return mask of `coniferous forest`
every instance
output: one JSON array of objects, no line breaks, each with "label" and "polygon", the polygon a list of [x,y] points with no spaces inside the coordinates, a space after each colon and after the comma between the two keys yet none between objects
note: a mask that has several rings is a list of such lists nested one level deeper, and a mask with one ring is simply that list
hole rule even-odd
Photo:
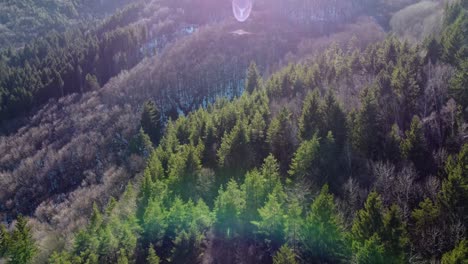
[{"label": "coniferous forest", "polygon": [[111,1],[67,0],[9,0],[0,3],[0,263],[24,264],[171,263],[264,263],[268,264],[323,263],[387,264],[410,263],[466,264],[468,260],[468,6],[467,0],[160,0]]}]

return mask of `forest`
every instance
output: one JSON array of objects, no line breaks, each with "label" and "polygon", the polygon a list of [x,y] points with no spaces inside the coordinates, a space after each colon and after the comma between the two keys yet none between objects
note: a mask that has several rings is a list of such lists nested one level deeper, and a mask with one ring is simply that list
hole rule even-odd
[{"label": "forest", "polygon": [[[461,0],[439,1],[303,0],[254,2],[252,17],[241,25],[232,18],[230,1],[198,0],[101,1],[98,8],[90,8],[90,1],[50,1],[44,10],[42,1],[7,2],[1,5],[0,26],[16,27],[15,20],[30,19],[27,8],[50,15],[48,23],[36,19],[38,28],[28,28],[43,38],[18,29],[17,35],[0,42],[0,224],[0,263],[96,264],[101,263],[265,263],[284,264],[307,263],[467,263],[468,254],[468,2]],[[247,35],[232,34],[239,26],[248,31]]]}]

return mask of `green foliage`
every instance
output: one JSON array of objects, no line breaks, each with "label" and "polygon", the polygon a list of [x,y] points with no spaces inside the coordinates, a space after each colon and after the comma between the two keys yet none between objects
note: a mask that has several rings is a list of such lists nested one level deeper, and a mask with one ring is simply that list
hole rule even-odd
[{"label": "green foliage", "polygon": [[216,229],[219,233],[228,238],[232,238],[239,234],[240,234],[242,226],[241,225],[241,217],[243,212],[245,208],[245,203],[244,196],[238,185],[234,180],[230,180],[225,190],[222,188],[220,188],[218,196],[216,199],[214,212],[216,217],[215,224]]},{"label": "green foliage", "polygon": [[19,216],[15,225],[15,229],[13,231],[9,240],[7,249],[6,254],[9,260],[8,261],[9,264],[25,264],[33,262],[33,258],[38,251],[38,249],[32,236],[30,227],[28,227],[27,219],[23,216]]},{"label": "green foliage", "polygon": [[146,134],[142,128],[140,128],[139,133],[131,140],[129,148],[131,153],[135,153],[147,158],[154,150],[151,140],[147,134]]},{"label": "green foliage", "polygon": [[0,224],[0,258],[4,257],[8,249],[9,244],[10,240],[10,235],[6,228],[3,224]]},{"label": "green foliage", "polygon": [[355,258],[362,259],[363,263],[390,263],[405,263],[409,240],[406,229],[406,225],[401,218],[400,214],[400,210],[398,206],[392,205],[385,214],[380,196],[375,192],[371,192],[368,197],[364,208],[358,212],[352,227],[352,244]]},{"label": "green foliage", "polygon": [[256,65],[255,62],[251,62],[247,72],[247,76],[245,86],[246,91],[250,93],[252,93],[254,90],[255,89],[260,87],[261,82],[261,78]]},{"label": "green foliage", "polygon": [[357,114],[352,133],[352,140],[354,147],[362,153],[366,157],[373,159],[377,159],[381,151],[383,141],[382,132],[382,121],[379,115],[378,103],[373,90],[367,89],[365,94],[361,100],[362,104],[361,108]]},{"label": "green foliage", "polygon": [[448,176],[443,182],[441,191],[438,197],[440,203],[445,212],[451,213],[451,216],[455,218],[459,217],[463,222],[467,218],[468,210],[466,203],[468,199],[468,144],[465,144],[460,151],[455,160],[449,158],[446,169]]},{"label": "green foliage", "polygon": [[323,122],[322,112],[319,112],[320,108],[320,97],[317,90],[312,91],[314,92],[309,92],[306,97],[303,104],[302,113],[299,119],[299,131],[301,139],[306,140],[310,140],[317,133],[322,126]]},{"label": "green foliage", "polygon": [[468,240],[464,239],[465,240],[460,241],[456,247],[451,251],[444,254],[441,261],[442,264],[461,264],[466,263],[466,262],[468,258]]},{"label": "green foliage", "polygon": [[146,260],[147,262],[147,264],[159,264],[160,262],[160,258],[157,256],[152,244],[150,244],[150,246],[148,248],[148,255]]},{"label": "green foliage", "polygon": [[317,136],[315,136],[310,140],[302,142],[293,157],[289,174],[297,179],[304,178],[311,180],[315,182],[321,182],[316,178],[320,176],[319,174],[318,161],[320,153],[320,145]]},{"label": "green foliage", "polygon": [[319,194],[312,203],[310,212],[307,214],[300,232],[300,241],[309,262],[315,263],[330,262],[336,263],[346,259],[347,255],[347,245],[345,239],[343,226],[334,203],[334,199],[333,195],[329,193],[327,184],[325,185]]},{"label": "green foliage", "polygon": [[[466,109],[468,106],[468,60],[466,57],[460,64],[459,68],[453,76],[450,81],[450,89],[449,91],[451,96],[460,103],[463,109]],[[466,115],[466,110],[465,111],[465,117]]]},{"label": "green foliage", "polygon": [[273,264],[297,264],[296,255],[293,250],[290,249],[287,245],[283,245],[276,253],[273,258]]},{"label": "green foliage", "polygon": [[424,133],[420,119],[415,115],[412,120],[411,125],[409,130],[405,132],[405,138],[401,141],[400,146],[401,153],[403,157],[413,162],[415,166],[419,171],[423,172],[427,172],[431,170],[431,164],[428,164],[428,160],[430,160],[430,153],[429,153]]},{"label": "green foliage", "polygon": [[381,244],[380,239],[377,234],[375,234],[363,243],[365,244],[355,249],[355,254],[354,258],[356,263],[371,264],[382,264],[387,263],[385,257],[384,252],[385,250],[383,245]]},{"label": "green foliage", "polygon": [[258,228],[258,232],[263,235],[267,237],[272,243],[276,245],[280,245],[285,242],[286,216],[285,203],[284,199],[285,195],[280,184],[268,195],[268,198],[264,206],[258,210],[260,216],[260,220],[252,223]]},{"label": "green foliage", "polygon": [[250,141],[246,123],[240,120],[229,133],[226,133],[222,140],[221,146],[218,151],[218,156],[220,165],[224,167],[235,169],[245,168],[249,168],[253,157],[252,152],[249,145]]},{"label": "green foliage", "polygon": [[272,153],[276,159],[280,161],[280,167],[281,171],[285,171],[291,159],[294,152],[294,145],[296,140],[295,135],[293,132],[293,126],[291,120],[291,114],[285,107],[280,111],[279,115],[272,120],[268,129],[267,136],[267,141],[269,142]]}]

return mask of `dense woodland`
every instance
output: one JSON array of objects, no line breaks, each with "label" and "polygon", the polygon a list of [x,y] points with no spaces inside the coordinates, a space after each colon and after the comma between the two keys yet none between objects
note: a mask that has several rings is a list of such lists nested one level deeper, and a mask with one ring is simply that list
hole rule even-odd
[{"label": "dense woodland", "polygon": [[[230,1],[158,1],[132,3],[89,29],[82,26],[48,34],[21,49],[3,49],[0,58],[0,113],[2,134],[0,141],[0,212],[6,223],[0,225],[0,257],[8,263],[152,263],[465,263],[468,258],[467,224],[468,216],[468,8],[466,1],[421,1],[294,1],[286,8],[281,1],[256,1],[260,11],[245,26],[256,34],[240,37],[229,33],[238,25],[228,18]],[[421,28],[406,28],[404,23],[416,25],[408,16],[422,12]],[[443,6],[443,15],[435,7]],[[291,26],[299,29],[291,34]]]}]

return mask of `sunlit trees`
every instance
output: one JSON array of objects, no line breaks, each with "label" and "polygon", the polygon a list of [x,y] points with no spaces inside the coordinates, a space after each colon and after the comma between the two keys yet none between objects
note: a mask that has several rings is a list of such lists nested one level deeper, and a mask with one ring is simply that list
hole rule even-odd
[{"label": "sunlit trees", "polygon": [[468,242],[465,238],[464,240],[460,241],[456,247],[451,251],[448,252],[443,255],[441,262],[443,264],[461,264],[465,262],[468,258]]},{"label": "sunlit trees", "polygon": [[348,254],[348,246],[345,239],[344,228],[335,206],[333,195],[329,193],[327,184],[325,185],[318,196],[316,197],[311,206],[311,209],[304,220],[303,226],[300,233],[300,242],[303,248],[305,256],[309,262],[338,262],[346,259]]},{"label": "sunlit trees", "polygon": [[302,142],[293,157],[289,174],[297,179],[304,178],[312,181],[316,183],[323,182],[319,179],[320,175],[319,164],[318,160],[320,155],[320,145],[317,136],[316,136],[310,140]]},{"label": "sunlit trees", "polygon": [[215,207],[214,212],[216,216],[215,225],[216,230],[222,235],[228,238],[231,238],[241,233],[242,228],[241,223],[241,217],[243,212],[245,208],[245,201],[243,198],[244,196],[237,183],[233,180],[230,180],[225,189],[221,188],[215,202]]},{"label": "sunlit trees", "polygon": [[[31,229],[28,225],[26,217],[19,216],[15,225],[15,228],[11,234],[9,240],[7,235],[3,234],[2,243],[7,245],[6,255],[8,259],[8,263],[15,264],[25,264],[33,262],[33,258],[38,251],[38,249],[32,236]],[[3,229],[2,233],[5,231]]]},{"label": "sunlit trees", "polygon": [[293,250],[286,245],[283,245],[276,253],[273,258],[273,264],[297,264],[296,255]]},{"label": "sunlit trees", "polygon": [[150,244],[150,246],[148,248],[148,255],[146,260],[148,264],[159,264],[160,262],[160,258],[157,256],[152,244]]},{"label": "sunlit trees", "polygon": [[281,185],[277,185],[273,191],[273,192],[269,194],[266,202],[264,206],[258,210],[260,216],[260,220],[254,223],[257,227],[260,234],[264,235],[267,239],[271,241],[273,248],[279,247],[279,245],[283,244],[285,239],[286,219],[285,196]]},{"label": "sunlit trees", "polygon": [[[363,263],[372,263],[373,260],[377,263],[404,263],[406,259],[408,240],[405,223],[401,219],[399,208],[393,204],[385,213],[380,196],[375,192],[371,192],[366,201],[364,209],[360,210],[357,215],[352,226],[353,250],[356,258],[363,258],[372,261]],[[380,262],[383,256],[384,262]]]}]

